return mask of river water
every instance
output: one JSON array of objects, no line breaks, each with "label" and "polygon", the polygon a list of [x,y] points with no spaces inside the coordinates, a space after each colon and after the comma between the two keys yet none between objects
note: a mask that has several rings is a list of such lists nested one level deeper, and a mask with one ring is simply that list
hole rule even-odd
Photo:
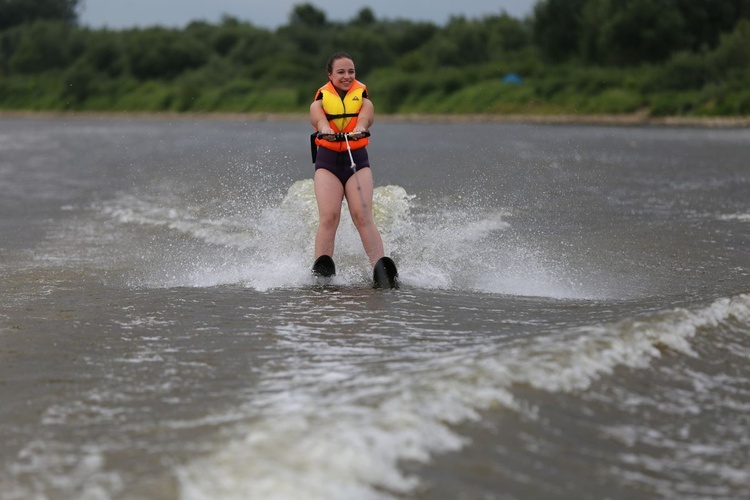
[{"label": "river water", "polygon": [[372,290],[367,260],[348,216],[343,216],[335,256],[339,273],[331,286],[317,286],[310,277],[316,216],[306,121],[176,118],[3,117],[0,126],[0,498],[256,499],[481,498],[750,498],[750,128],[618,127],[489,123],[376,123],[369,151],[376,183],[375,210],[386,248],[400,267],[400,290]]}]

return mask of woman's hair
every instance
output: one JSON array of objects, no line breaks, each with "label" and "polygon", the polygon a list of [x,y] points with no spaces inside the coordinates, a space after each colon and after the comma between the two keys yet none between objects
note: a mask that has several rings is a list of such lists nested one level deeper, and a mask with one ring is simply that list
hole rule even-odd
[{"label": "woman's hair", "polygon": [[336,60],[345,58],[353,61],[354,60],[351,55],[346,52],[335,52],[329,59],[326,67],[329,74],[333,72],[333,65]]}]

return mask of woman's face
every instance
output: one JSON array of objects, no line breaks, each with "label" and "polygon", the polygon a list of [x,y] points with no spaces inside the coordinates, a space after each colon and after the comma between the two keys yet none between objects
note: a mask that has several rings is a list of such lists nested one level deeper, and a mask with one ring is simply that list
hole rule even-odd
[{"label": "woman's face", "polygon": [[355,68],[354,63],[351,59],[345,58],[339,58],[334,61],[332,67],[332,71],[328,76],[335,87],[344,91],[348,91],[355,80]]}]

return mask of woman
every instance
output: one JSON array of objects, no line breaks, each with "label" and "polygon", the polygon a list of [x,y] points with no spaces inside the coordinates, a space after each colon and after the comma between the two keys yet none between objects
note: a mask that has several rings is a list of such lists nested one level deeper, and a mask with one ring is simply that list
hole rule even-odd
[{"label": "woman", "polygon": [[[315,159],[314,187],[319,213],[319,224],[315,241],[315,252],[316,264],[313,269],[316,274],[331,275],[335,273],[332,260],[336,232],[340,221],[342,201],[346,198],[353,222],[359,234],[365,251],[374,269],[375,283],[379,285],[379,271],[385,270],[390,286],[394,286],[396,271],[392,260],[384,256],[383,243],[372,214],[373,180],[366,148],[369,140],[364,134],[374,122],[374,107],[368,96],[366,86],[355,79],[355,65],[351,56],[343,51],[332,55],[327,64],[328,82],[318,90],[310,109],[310,120],[318,135],[315,141],[317,148]],[[329,140],[324,135],[347,133],[348,142]],[[352,165],[352,160],[356,167],[356,175]]]}]

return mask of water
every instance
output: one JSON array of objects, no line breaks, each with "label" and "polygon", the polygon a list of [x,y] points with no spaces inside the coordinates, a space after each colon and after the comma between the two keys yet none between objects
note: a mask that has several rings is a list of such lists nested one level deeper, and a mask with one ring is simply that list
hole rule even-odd
[{"label": "water", "polygon": [[742,498],[750,495],[750,129],[563,126],[478,123],[377,123],[370,149],[376,183],[376,216],[387,250],[399,264],[402,287],[397,291],[371,289],[367,261],[350,220],[344,216],[335,256],[339,273],[331,287],[315,286],[310,276],[315,218],[306,120],[258,121],[191,119],[0,118],[0,498],[116,498],[295,498]]}]

